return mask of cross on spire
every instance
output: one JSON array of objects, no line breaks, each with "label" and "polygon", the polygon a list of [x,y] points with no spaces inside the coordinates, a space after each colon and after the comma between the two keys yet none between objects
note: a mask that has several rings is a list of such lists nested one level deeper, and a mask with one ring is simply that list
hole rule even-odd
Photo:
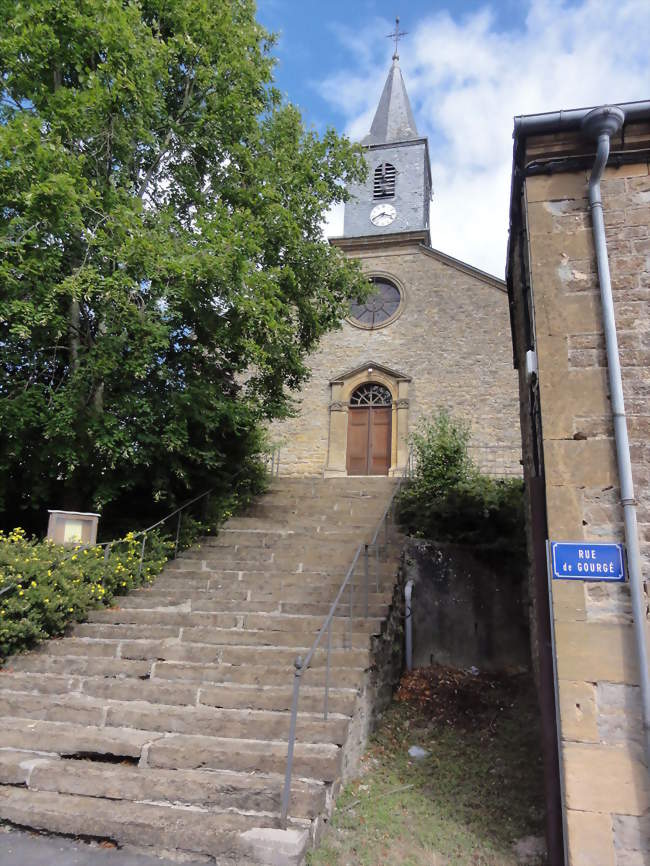
[{"label": "cross on spire", "polygon": [[390,38],[394,40],[395,44],[394,49],[393,60],[399,60],[398,45],[400,39],[407,35],[407,31],[399,31],[399,17],[396,17],[396,23],[394,33],[388,34],[386,38]]}]

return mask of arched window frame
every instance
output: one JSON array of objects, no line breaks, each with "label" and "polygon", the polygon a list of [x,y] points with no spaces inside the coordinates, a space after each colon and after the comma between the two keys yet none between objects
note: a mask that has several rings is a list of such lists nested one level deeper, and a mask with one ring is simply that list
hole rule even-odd
[{"label": "arched window frame", "polygon": [[378,382],[366,382],[358,386],[351,394],[349,405],[352,407],[392,407],[393,399],[390,389]]}]

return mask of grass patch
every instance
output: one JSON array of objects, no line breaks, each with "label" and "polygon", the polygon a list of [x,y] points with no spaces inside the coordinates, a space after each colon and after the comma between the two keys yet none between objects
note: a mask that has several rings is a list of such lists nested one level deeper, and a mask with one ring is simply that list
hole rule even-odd
[{"label": "grass patch", "polygon": [[[505,676],[477,675],[436,666],[404,676],[393,704],[384,715],[364,757],[360,778],[345,786],[319,849],[308,856],[310,866],[503,866],[514,866],[519,862],[512,847],[522,837],[543,835],[543,794],[537,706],[529,675]],[[408,749],[414,744],[430,752],[427,758],[417,761],[409,758]]]}]

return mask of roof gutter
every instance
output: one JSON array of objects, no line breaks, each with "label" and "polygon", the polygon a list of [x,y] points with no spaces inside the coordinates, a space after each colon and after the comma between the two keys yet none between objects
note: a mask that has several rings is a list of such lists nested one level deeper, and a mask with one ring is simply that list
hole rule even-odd
[{"label": "roof gutter", "polygon": [[[581,130],[583,119],[594,110],[594,107],[571,110],[519,116],[515,117],[513,137],[516,139],[534,135],[548,134],[561,131]],[[624,116],[624,123],[645,121],[650,119],[650,100],[640,101],[620,104],[616,107],[622,111]]]}]

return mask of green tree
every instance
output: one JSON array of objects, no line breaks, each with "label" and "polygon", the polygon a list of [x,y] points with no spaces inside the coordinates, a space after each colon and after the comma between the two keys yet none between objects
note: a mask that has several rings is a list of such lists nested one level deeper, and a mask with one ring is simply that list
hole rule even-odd
[{"label": "green tree", "polygon": [[65,504],[69,507],[103,507],[130,489],[172,499],[206,483],[255,449],[261,422],[289,412],[290,394],[306,377],[305,355],[345,315],[350,299],[364,292],[360,270],[324,241],[320,225],[326,208],[346,198],[344,183],[364,177],[365,168],[359,148],[329,129],[322,137],[304,127],[297,108],[283,102],[272,84],[272,39],[256,21],[252,0],[0,0],[0,65],[3,86],[0,127],[0,511]]}]

